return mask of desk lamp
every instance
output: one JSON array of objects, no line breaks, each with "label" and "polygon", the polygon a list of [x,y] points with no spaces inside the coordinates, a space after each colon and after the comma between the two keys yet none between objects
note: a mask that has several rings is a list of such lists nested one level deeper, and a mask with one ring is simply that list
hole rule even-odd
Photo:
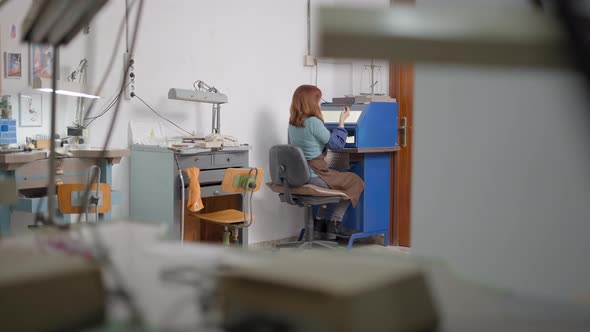
[{"label": "desk lamp", "polygon": [[220,105],[228,102],[228,99],[226,95],[221,93],[214,87],[208,85],[199,79],[193,83],[194,90],[171,88],[168,93],[168,99],[179,100],[213,104],[212,111],[212,134],[220,134]]}]

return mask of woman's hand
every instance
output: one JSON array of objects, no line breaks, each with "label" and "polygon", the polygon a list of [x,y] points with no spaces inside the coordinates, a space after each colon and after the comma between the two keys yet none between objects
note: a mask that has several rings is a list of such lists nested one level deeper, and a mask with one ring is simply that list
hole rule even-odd
[{"label": "woman's hand", "polygon": [[346,105],[340,115],[339,122],[339,126],[340,128],[344,128],[344,122],[350,115],[350,110]]}]

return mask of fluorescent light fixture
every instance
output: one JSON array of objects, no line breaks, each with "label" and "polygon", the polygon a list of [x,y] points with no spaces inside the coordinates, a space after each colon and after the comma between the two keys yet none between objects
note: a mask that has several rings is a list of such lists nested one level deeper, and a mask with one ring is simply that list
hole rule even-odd
[{"label": "fluorescent light fixture", "polygon": [[193,83],[194,90],[171,88],[168,93],[168,98],[174,100],[179,100],[202,103],[208,103],[212,104],[212,134],[220,134],[221,104],[227,103],[228,99],[227,95],[221,93],[214,86],[210,86],[201,80],[198,80]]},{"label": "fluorescent light fixture", "polygon": [[[87,93],[82,85],[76,83],[58,80],[56,93],[58,94],[79,97],[96,99],[101,97],[94,95]],[[35,78],[33,81],[33,89],[45,92],[53,92],[51,85],[51,80],[44,78]]]},{"label": "fluorescent light fixture", "polygon": [[355,8],[320,8],[320,56],[326,57],[386,59],[398,63],[418,62],[539,67],[555,67],[568,66],[573,63],[573,59],[567,51],[566,39],[558,21],[549,14],[538,10],[530,9],[475,7],[426,7],[394,6],[390,8],[367,9]]},{"label": "fluorescent light fixture", "polygon": [[97,12],[105,5],[108,0],[34,0],[23,22],[23,39],[30,42],[54,45],[60,45],[69,43],[78,32],[88,25]]},{"label": "fluorescent light fixture", "polygon": [[228,101],[227,95],[220,93],[204,91],[184,89],[171,88],[168,93],[168,99],[177,100],[206,103],[216,104],[220,104],[227,103]]}]

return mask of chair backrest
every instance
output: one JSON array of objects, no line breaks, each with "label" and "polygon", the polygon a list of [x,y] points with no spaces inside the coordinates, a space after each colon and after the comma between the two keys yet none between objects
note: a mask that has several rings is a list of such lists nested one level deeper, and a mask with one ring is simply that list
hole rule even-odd
[{"label": "chair backrest", "polygon": [[271,148],[269,154],[269,162],[272,183],[283,185],[283,178],[287,181],[288,185],[292,187],[299,187],[309,182],[310,178],[310,170],[307,161],[301,148],[295,145],[285,144],[287,145],[276,145]]},{"label": "chair backrest", "polygon": [[222,191],[228,193],[243,193],[247,191],[255,192],[260,189],[263,177],[263,168],[227,168],[222,181]]},{"label": "chair backrest", "polygon": [[[76,183],[78,184],[62,184],[57,186],[58,200],[58,208],[62,214],[79,214],[83,213],[81,205],[74,205],[72,200],[73,194],[77,193],[80,198],[87,189],[87,184]],[[108,213],[111,209],[111,187],[105,183],[99,183],[99,190],[102,196],[102,204],[98,206],[98,213]],[[96,183],[93,183],[91,187],[91,195],[95,195]],[[94,213],[96,212],[94,207],[88,206],[88,212]]]}]

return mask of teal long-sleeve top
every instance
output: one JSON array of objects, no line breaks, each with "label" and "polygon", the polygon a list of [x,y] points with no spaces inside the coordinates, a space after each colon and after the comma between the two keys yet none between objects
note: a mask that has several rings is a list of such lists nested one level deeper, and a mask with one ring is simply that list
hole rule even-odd
[{"label": "teal long-sleeve top", "polygon": [[[307,160],[311,160],[321,155],[326,147],[326,144],[332,150],[337,151],[343,149],[346,139],[346,130],[339,128],[332,133],[327,129],[322,121],[316,117],[307,117],[304,123],[305,127],[299,128],[289,124],[288,133],[289,143],[296,145],[302,148],[304,155]],[[317,174],[311,169],[311,176],[316,178]]]}]

